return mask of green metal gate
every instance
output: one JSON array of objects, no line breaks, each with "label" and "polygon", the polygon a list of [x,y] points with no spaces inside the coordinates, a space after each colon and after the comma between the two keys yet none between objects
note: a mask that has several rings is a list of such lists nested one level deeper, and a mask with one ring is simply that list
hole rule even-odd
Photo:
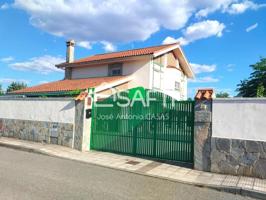
[{"label": "green metal gate", "polygon": [[[133,89],[118,95],[112,96],[94,105],[92,113],[91,144],[91,148],[97,150],[128,154],[136,156],[143,156],[166,160],[171,160],[189,163],[193,163],[193,148],[194,138],[193,134],[194,122],[194,101],[177,101],[170,97],[155,91],[144,90],[142,97],[137,102],[133,96],[136,90]],[[131,105],[124,106],[126,103]],[[126,100],[124,97],[130,97]],[[147,99],[153,99],[150,101]]]}]

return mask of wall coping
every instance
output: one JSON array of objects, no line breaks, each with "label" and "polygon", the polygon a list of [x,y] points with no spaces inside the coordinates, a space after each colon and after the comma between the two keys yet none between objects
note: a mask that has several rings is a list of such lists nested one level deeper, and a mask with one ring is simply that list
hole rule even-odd
[{"label": "wall coping", "polygon": [[213,103],[223,102],[227,103],[225,102],[266,102],[266,98],[215,98],[214,100],[213,98]]},{"label": "wall coping", "polygon": [[73,101],[76,99],[69,97],[50,97],[46,98],[36,97],[25,97],[23,98],[19,97],[21,98],[15,97],[0,97],[0,101],[8,101],[6,100],[11,101],[30,101],[34,100],[35,101],[66,101],[73,100]]}]

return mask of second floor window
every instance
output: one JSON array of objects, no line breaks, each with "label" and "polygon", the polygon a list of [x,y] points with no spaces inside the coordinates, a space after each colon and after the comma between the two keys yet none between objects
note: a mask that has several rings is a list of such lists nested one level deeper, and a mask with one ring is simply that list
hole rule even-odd
[{"label": "second floor window", "polygon": [[109,64],[108,67],[108,75],[111,76],[118,76],[122,75],[122,63],[112,63],[114,64]]},{"label": "second floor window", "polygon": [[180,88],[180,82],[176,81],[175,82],[175,90],[180,91],[181,86]]}]

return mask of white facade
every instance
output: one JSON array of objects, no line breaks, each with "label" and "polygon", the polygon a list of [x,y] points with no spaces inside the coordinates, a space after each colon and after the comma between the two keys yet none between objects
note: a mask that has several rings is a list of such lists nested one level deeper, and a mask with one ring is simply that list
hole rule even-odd
[{"label": "white facade", "polygon": [[75,113],[75,101],[72,99],[65,99],[59,98],[55,99],[51,98],[43,99],[45,98],[35,99],[30,99],[0,99],[0,118],[11,119],[25,120],[40,121],[52,122],[67,123],[74,123]]},{"label": "white facade", "polygon": [[[187,100],[187,78],[184,74],[179,64],[178,60],[174,58],[173,54],[169,55],[169,53],[161,56],[161,64],[158,64],[154,59],[149,56],[140,57],[133,60],[129,60],[121,61],[123,64],[122,75],[131,75],[133,78],[133,80],[129,82],[129,88],[141,86],[145,88],[158,90],[178,100]],[[76,67],[72,68],[72,79],[77,79],[93,77],[103,77],[108,76],[108,63],[94,66],[88,66]],[[169,63],[169,59],[172,55],[172,61],[175,60],[175,65],[170,68],[168,67]],[[180,88],[176,88],[176,81],[180,84]]]},{"label": "white facade", "polygon": [[266,116],[265,118],[266,110],[266,99],[250,99],[247,98],[243,99],[213,99],[213,113],[212,132],[212,136],[220,138],[240,139],[245,140],[266,141]]},{"label": "white facade", "polygon": [[[164,76],[163,87],[164,92],[168,95],[176,99],[184,100],[187,99],[187,80],[186,76],[184,76],[182,72],[174,68],[166,68],[164,72]],[[180,88],[176,88],[176,82],[180,84]]]}]

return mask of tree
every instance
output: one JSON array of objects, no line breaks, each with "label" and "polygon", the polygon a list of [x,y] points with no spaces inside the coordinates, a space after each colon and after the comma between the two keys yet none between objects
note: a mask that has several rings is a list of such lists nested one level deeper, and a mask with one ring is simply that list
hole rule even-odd
[{"label": "tree", "polygon": [[0,83],[0,96],[4,94],[4,92],[2,88],[2,85]]},{"label": "tree", "polygon": [[7,93],[18,90],[26,88],[28,86],[24,83],[20,82],[12,82],[7,88]]},{"label": "tree", "polygon": [[259,97],[264,97],[265,95],[265,89],[262,83],[260,83],[257,89],[257,93],[256,96]]},{"label": "tree", "polygon": [[220,92],[216,94],[216,98],[228,98],[229,96],[230,95],[226,92]]},{"label": "tree", "polygon": [[255,64],[249,66],[252,68],[252,72],[249,77],[250,78],[241,81],[237,86],[237,90],[238,94],[237,96],[246,97],[257,97],[259,94],[260,98],[262,95],[263,97],[266,96],[265,87],[266,89],[266,58],[261,58],[260,61]]}]

